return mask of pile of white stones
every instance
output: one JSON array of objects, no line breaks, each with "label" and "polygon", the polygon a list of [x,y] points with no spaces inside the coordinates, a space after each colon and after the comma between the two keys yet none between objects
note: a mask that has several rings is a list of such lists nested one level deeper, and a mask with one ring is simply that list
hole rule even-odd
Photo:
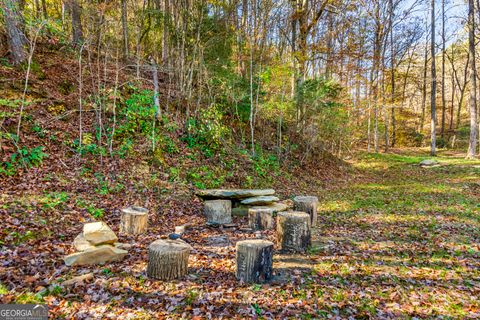
[{"label": "pile of white stones", "polygon": [[101,222],[93,222],[84,224],[83,228],[83,232],[78,235],[74,240],[73,244],[77,252],[64,257],[65,264],[69,266],[103,264],[109,262],[122,260],[127,254],[128,245],[119,243],[116,235],[106,223],[99,221]]}]

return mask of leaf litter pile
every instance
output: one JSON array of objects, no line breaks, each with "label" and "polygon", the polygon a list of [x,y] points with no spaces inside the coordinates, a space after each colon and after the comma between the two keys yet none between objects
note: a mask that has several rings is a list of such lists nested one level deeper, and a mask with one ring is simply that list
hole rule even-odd
[{"label": "leaf litter pile", "polygon": [[[250,232],[237,228],[213,228],[205,226],[201,202],[190,195],[192,190],[169,190],[160,202],[151,197],[143,203],[152,213],[147,234],[136,236],[120,236],[120,241],[132,245],[124,261],[93,267],[66,267],[61,257],[74,252],[72,242],[84,222],[92,221],[92,216],[105,221],[118,233],[119,209],[129,205],[132,198],[125,192],[124,198],[112,195],[100,198],[79,180],[64,192],[26,192],[53,183],[67,184],[74,177],[52,177],[51,181],[26,180],[3,191],[0,200],[0,210],[2,221],[0,259],[0,303],[47,303],[52,318],[98,319],[103,318],[133,319],[178,318],[192,319],[273,318],[374,318],[378,319],[417,318],[480,318],[480,191],[478,162],[464,162],[452,157],[442,157],[443,166],[425,169],[412,164],[413,156],[363,156],[352,163],[354,175],[350,181],[335,183],[321,190],[307,190],[321,198],[318,228],[313,231],[314,242],[306,255],[274,255],[275,278],[268,284],[242,284],[235,279],[235,242],[249,238],[262,237],[275,242],[275,231]],[[189,261],[189,273],[183,279],[171,281],[152,280],[146,277],[147,249],[151,242],[173,231],[174,226],[188,223],[192,226],[183,237],[193,248]],[[237,218],[233,221],[241,226],[246,224],[245,218]],[[134,192],[130,185],[124,189]]]}]

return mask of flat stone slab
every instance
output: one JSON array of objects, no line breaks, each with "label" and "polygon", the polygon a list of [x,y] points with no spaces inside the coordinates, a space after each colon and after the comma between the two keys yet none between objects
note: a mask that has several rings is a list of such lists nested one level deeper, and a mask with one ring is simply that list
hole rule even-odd
[{"label": "flat stone slab", "polygon": [[274,214],[280,212],[285,211],[288,209],[288,205],[284,203],[280,202],[270,204],[261,206],[252,206],[242,205],[238,207],[234,208],[232,208],[232,215],[235,216],[244,216],[248,215],[249,208],[250,209],[267,209],[271,210],[273,215]]},{"label": "flat stone slab", "polygon": [[208,189],[206,190],[198,190],[196,193],[197,196],[203,199],[241,199],[262,196],[269,196],[275,194],[275,190],[271,189]]},{"label": "flat stone slab", "polygon": [[126,251],[110,245],[100,245],[100,246],[85,250],[85,251],[75,253],[64,257],[65,264],[68,266],[80,266],[87,265],[104,264],[108,262],[116,261],[120,261],[126,256],[128,252]]},{"label": "flat stone slab", "polygon": [[439,162],[437,160],[431,159],[426,159],[422,161],[418,164],[421,166],[426,167],[432,166],[439,165]]},{"label": "flat stone slab", "polygon": [[241,201],[241,204],[248,205],[264,205],[273,203],[279,201],[279,198],[275,196],[257,196],[259,197],[255,197],[247,198]]}]

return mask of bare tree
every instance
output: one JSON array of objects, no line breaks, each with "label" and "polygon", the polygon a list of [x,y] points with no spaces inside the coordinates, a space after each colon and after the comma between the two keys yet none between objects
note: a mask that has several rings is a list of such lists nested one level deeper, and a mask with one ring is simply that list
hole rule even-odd
[{"label": "bare tree", "polygon": [[442,139],[445,139],[445,132],[446,112],[446,108],[445,85],[445,47],[446,43],[445,28],[445,0],[442,0],[442,55],[442,85],[441,90],[442,106],[441,129],[441,135]]},{"label": "bare tree", "polygon": [[470,67],[470,79],[471,83],[470,98],[470,132],[469,145],[467,154],[467,158],[474,158],[476,155],[476,147],[478,131],[477,122],[477,105],[476,107],[477,91],[476,81],[477,75],[476,66],[475,59],[476,61],[475,48],[475,23],[474,8],[474,4],[473,0],[468,0],[468,18],[469,40]]},{"label": "bare tree", "polygon": [[129,53],[129,39],[128,30],[127,9],[127,0],[122,0],[121,3],[121,11],[122,19],[121,17],[122,22],[123,38],[123,48],[124,60],[128,59]]},{"label": "bare tree", "polygon": [[431,0],[431,146],[430,153],[432,157],[436,155],[436,95],[436,78],[435,55],[435,0]]}]

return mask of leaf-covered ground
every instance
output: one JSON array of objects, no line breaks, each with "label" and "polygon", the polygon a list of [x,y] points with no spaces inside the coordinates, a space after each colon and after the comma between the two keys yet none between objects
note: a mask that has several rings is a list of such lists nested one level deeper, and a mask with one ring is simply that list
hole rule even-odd
[{"label": "leaf-covered ground", "polygon": [[[351,179],[335,183],[324,189],[310,191],[321,199],[318,229],[314,230],[314,243],[307,255],[276,255],[274,265],[276,276],[272,283],[261,285],[245,285],[236,281],[234,274],[235,241],[252,237],[256,234],[233,229],[215,229],[204,227],[200,202],[191,200],[184,201],[183,207],[176,202],[162,204],[162,215],[154,215],[148,234],[135,237],[122,237],[120,241],[133,244],[127,260],[99,267],[65,267],[61,259],[63,255],[73,252],[71,242],[80,229],[82,221],[88,220],[98,207],[90,204],[95,201],[75,197],[76,189],[65,193],[50,193],[41,197],[22,192],[1,193],[0,209],[4,226],[0,234],[0,299],[2,303],[46,301],[53,318],[95,319],[100,318],[135,319],[178,318],[306,318],[371,318],[386,319],[409,318],[480,318],[480,163],[445,154],[439,158],[441,166],[421,169],[417,164],[425,157],[403,152],[390,155],[363,155],[352,161]],[[174,226],[189,221],[193,226],[184,238],[195,248],[189,260],[190,271],[188,276],[181,280],[165,282],[146,278],[147,247],[150,242],[172,231]],[[92,272],[93,279],[71,286],[63,286],[61,281]],[[117,231],[118,215],[106,219]],[[274,240],[274,231],[262,232],[263,237]],[[71,216],[79,217],[73,222]],[[245,220],[237,219],[241,225]]]}]

